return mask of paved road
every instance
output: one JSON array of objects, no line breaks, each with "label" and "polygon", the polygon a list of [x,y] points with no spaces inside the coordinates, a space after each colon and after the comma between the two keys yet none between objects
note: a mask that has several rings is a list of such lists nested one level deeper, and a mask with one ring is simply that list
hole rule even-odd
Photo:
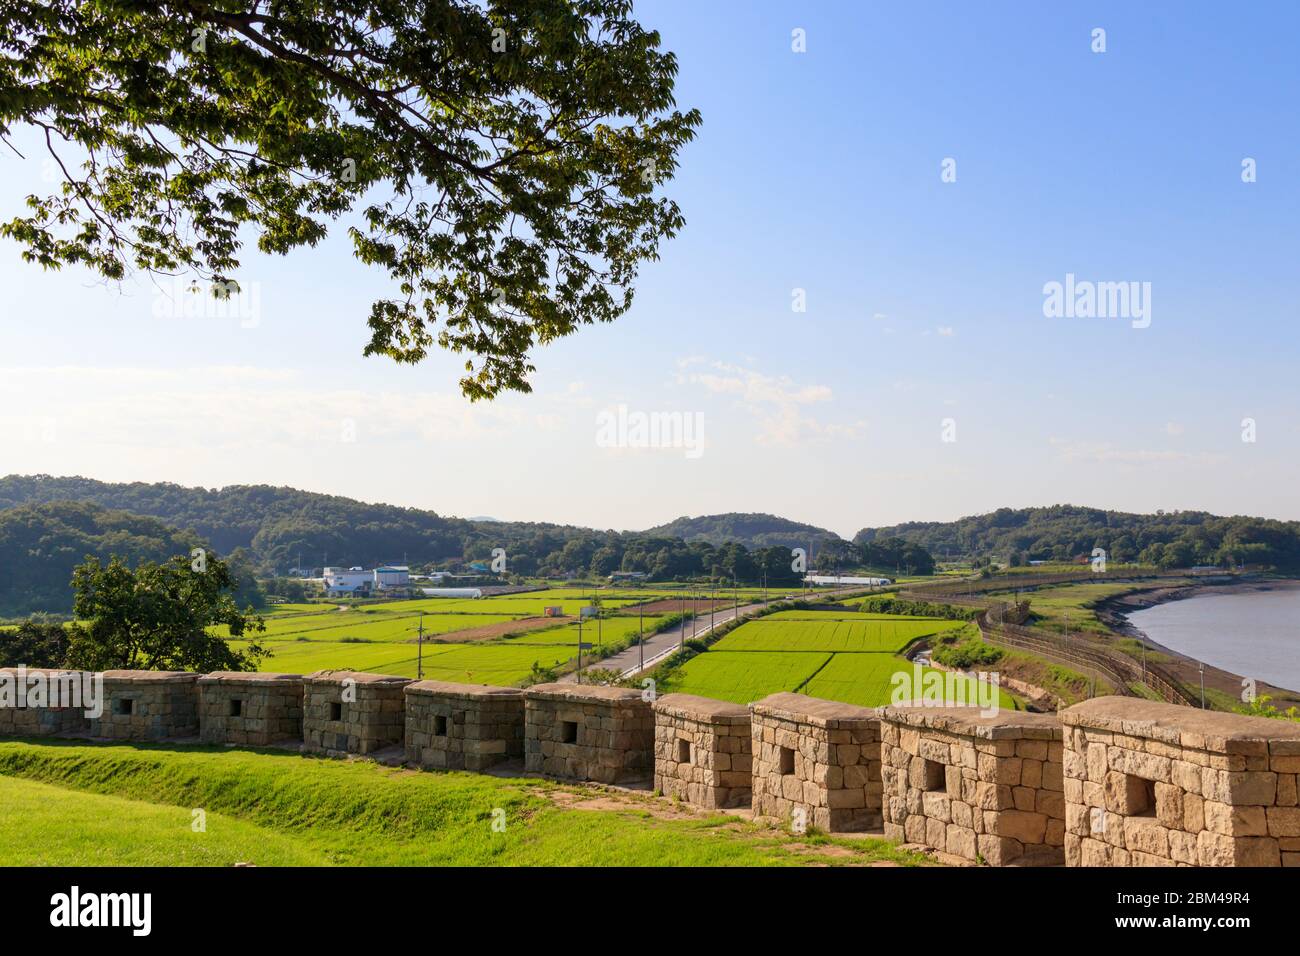
[{"label": "paved road", "polygon": [[[648,670],[680,647],[682,642],[682,629],[679,625],[669,631],[647,636],[643,648],[635,646],[588,665],[584,657],[584,669],[588,666],[604,669],[618,669],[624,678],[632,677],[643,670]],[[697,618],[686,623],[685,640],[704,636],[714,627],[720,626],[737,616],[746,617],[763,608],[764,603],[741,604],[738,610],[732,605],[718,608],[711,617],[707,610],[700,611]],[[854,593],[854,588],[815,592],[817,598],[828,599],[847,593]],[[577,673],[571,673],[561,676],[560,682],[577,682]],[[783,603],[785,598],[772,598],[771,604]],[[644,655],[644,668],[641,664],[642,651]]]}]

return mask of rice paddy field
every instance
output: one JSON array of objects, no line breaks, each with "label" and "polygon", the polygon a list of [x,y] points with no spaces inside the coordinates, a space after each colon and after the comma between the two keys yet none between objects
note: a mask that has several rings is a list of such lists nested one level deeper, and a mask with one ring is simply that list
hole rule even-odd
[{"label": "rice paddy field", "polygon": [[[601,596],[602,620],[585,620],[580,631],[583,643],[625,643],[643,627],[650,634],[663,620],[662,614],[641,614],[632,604],[659,599],[674,592],[652,591],[594,592],[590,589],[552,589],[468,600],[433,598],[363,604],[280,605],[266,615],[266,631],[257,638],[272,654],[260,664],[263,671],[303,673],[327,669],[346,669],[404,676],[482,684],[513,685],[529,677],[534,667],[553,668],[564,664],[577,654],[579,609],[590,605],[593,592]],[[542,619],[544,607],[561,606],[565,617],[549,622]],[[423,668],[417,634],[422,623],[424,629]],[[471,633],[488,626],[497,628],[487,638]],[[231,641],[236,650],[246,648],[246,641]],[[509,630],[511,622],[521,622],[517,633]]]},{"label": "rice paddy field", "polygon": [[[793,611],[774,614],[744,624],[689,661],[669,681],[663,691],[687,693],[747,704],[775,692],[791,691],[862,706],[878,706],[892,702],[893,676],[899,672],[913,673],[913,664],[899,653],[915,640],[961,628],[964,622],[830,611]],[[958,678],[967,701],[975,701],[973,680]],[[999,690],[999,705],[1010,710],[1019,707],[1014,698]]]}]

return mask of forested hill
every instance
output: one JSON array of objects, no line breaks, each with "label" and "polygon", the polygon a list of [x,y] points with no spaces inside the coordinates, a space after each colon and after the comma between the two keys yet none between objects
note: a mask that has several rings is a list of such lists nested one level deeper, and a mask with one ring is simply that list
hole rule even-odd
[{"label": "forested hill", "polygon": [[947,558],[991,557],[1014,563],[1030,560],[1068,560],[1091,553],[1093,547],[1103,547],[1111,560],[1122,562],[1138,560],[1171,568],[1215,564],[1269,565],[1284,570],[1300,570],[1300,523],[1240,516],[1226,517],[1192,511],[1137,514],[1066,505],[1039,508],[1004,509],[951,522],[911,522],[888,527],[861,529],[853,540],[860,545],[897,536],[920,545],[940,560]]},{"label": "forested hill", "polygon": [[90,504],[65,501],[0,510],[0,617],[19,617],[36,611],[71,612],[72,594],[69,585],[73,570],[88,554],[106,558],[111,554],[125,558],[133,566],[142,560],[163,561],[203,544],[193,533],[172,528],[155,518],[109,510]]},{"label": "forested hill", "polygon": [[815,546],[827,541],[838,540],[840,536],[829,530],[764,513],[726,513],[693,517],[680,517],[668,523],[642,532],[644,536],[678,538],[687,542],[704,541],[714,545],[737,543],[749,548],[764,547],[808,548],[811,542]]},{"label": "forested hill", "polygon": [[[396,561],[426,562],[461,556],[481,534],[478,524],[418,509],[368,503],[342,497],[266,485],[230,486],[217,490],[186,487],[169,483],[109,483],[78,477],[10,476],[0,479],[0,509],[56,501],[84,502],[158,518],[173,526],[193,531],[222,554],[247,547],[266,568],[284,569],[302,563],[316,568],[326,564],[371,566]],[[485,523],[494,539],[555,526]],[[563,543],[565,529],[556,529]]]}]

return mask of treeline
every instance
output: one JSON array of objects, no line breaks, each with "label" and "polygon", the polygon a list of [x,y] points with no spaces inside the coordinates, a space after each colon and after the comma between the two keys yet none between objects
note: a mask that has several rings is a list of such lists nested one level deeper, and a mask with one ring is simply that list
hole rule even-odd
[{"label": "treeline", "polygon": [[[179,555],[189,556],[194,549],[210,546],[192,531],[174,528],[155,518],[80,502],[61,501],[0,511],[0,618],[17,618],[36,613],[69,614],[72,610],[72,572],[88,555],[103,558],[116,555],[131,567],[150,561],[161,563]],[[264,601],[250,554],[237,548],[226,562],[236,583],[236,599],[243,605],[259,606]]]},{"label": "treeline", "polygon": [[1044,508],[1004,509],[951,522],[914,522],[887,527],[862,529],[854,538],[855,544],[869,544],[882,538],[901,538],[919,545],[941,559],[994,558],[1016,566],[1032,560],[1069,561],[1089,556],[1094,548],[1103,548],[1111,562],[1139,562],[1169,569],[1199,565],[1234,566],[1265,566],[1284,571],[1300,571],[1300,523],[1242,516],[1222,517],[1203,512],[1163,512],[1146,515],[1062,505]]},{"label": "treeline", "polygon": [[[710,576],[752,582],[793,583],[800,575],[792,569],[791,547],[812,548],[811,569],[848,571],[862,568],[901,573],[929,573],[934,564],[923,548],[904,541],[876,541],[866,548],[857,547],[825,530],[768,515],[726,515],[677,520],[690,535],[607,531],[542,523],[475,521],[442,517],[436,513],[270,486],[232,486],[216,491],[164,483],[113,484],[78,477],[12,476],[0,479],[0,509],[71,500],[152,517],[188,532],[230,559],[238,571],[247,560],[263,578],[281,575],[294,567],[364,566],[401,562],[422,570],[457,568],[470,561],[490,562],[495,548],[506,550],[509,573],[561,577],[605,576],[616,571],[642,571],[658,582]],[[106,557],[112,552],[99,547],[77,550],[72,563],[91,553]],[[707,540],[730,533],[739,540]],[[66,591],[66,578],[53,585]]]}]

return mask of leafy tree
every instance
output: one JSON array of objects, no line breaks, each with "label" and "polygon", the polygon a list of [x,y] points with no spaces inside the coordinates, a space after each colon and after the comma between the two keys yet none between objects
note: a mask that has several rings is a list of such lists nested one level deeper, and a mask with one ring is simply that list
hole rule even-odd
[{"label": "leafy tree", "polygon": [[233,650],[225,638],[211,634],[209,629],[225,625],[231,638],[247,638],[266,629],[262,619],[248,610],[240,612],[232,597],[236,584],[226,564],[213,556],[206,557],[206,568],[196,571],[189,557],[176,557],[165,563],[142,562],[134,571],[115,556],[105,565],[96,558],[89,558],[73,572],[74,611],[85,626],[71,637],[67,665],[84,670],[127,669],[213,671],[254,670],[267,651],[253,638],[246,651]]},{"label": "leafy tree", "polygon": [[0,227],[25,247],[24,257],[49,269],[79,263],[114,281],[133,271],[187,273],[210,280],[214,296],[229,296],[247,227],[256,229],[260,251],[281,254],[325,239],[330,222],[346,215],[356,258],[389,273],[393,294],[371,304],[367,353],[418,363],[433,345],[469,355],[461,388],[472,399],[491,398],[503,390],[529,391],[530,350],[596,321],[612,321],[630,307],[636,273],[685,222],[676,203],[653,194],[676,171],[678,151],[693,137],[700,115],[675,109],[676,58],[631,16],[631,0],[283,0],[237,4],[220,0],[12,0],[0,7],[0,138],[19,126],[35,129],[65,181],[56,195],[28,198],[29,212]]},{"label": "leafy tree", "polygon": [[12,667],[16,666],[56,668],[64,666],[71,636],[80,632],[79,626],[44,622],[34,619],[24,622],[11,632],[0,631],[0,667]]}]

